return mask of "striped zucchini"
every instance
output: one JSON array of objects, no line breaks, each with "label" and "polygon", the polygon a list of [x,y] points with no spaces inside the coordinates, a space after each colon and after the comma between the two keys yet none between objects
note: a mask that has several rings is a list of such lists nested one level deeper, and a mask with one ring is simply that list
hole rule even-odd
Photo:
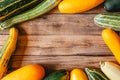
[{"label": "striped zucchini", "polygon": [[100,14],[96,16],[95,15],[94,22],[94,23],[100,27],[114,29],[112,30],[120,31],[120,14]]},{"label": "striped zucchini", "polygon": [[86,68],[85,70],[88,76],[89,80],[109,80],[103,73],[95,69],[90,69]]},{"label": "striped zucchini", "polygon": [[3,29],[8,28],[14,25],[15,24],[28,20],[32,19],[41,15],[49,11],[55,7],[56,5],[57,7],[57,4],[62,0],[45,0],[40,3],[35,7],[29,10],[28,11],[16,16],[5,21],[0,24],[0,29]]},{"label": "striped zucchini", "polygon": [[33,4],[36,4],[42,0],[0,0],[0,20],[6,20],[4,19],[9,18],[13,16],[18,14],[19,13],[24,12],[22,11],[29,9],[27,8],[32,7]]},{"label": "striped zucchini", "polygon": [[2,48],[0,52],[0,79],[1,79],[7,70],[7,65],[10,58],[12,54],[15,50],[18,36],[18,30],[15,28],[10,28],[10,35],[6,43]]}]

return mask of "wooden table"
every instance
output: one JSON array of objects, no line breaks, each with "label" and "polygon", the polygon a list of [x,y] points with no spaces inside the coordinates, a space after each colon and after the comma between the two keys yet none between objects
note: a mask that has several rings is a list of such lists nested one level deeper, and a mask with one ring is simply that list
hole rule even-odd
[{"label": "wooden table", "polygon": [[[54,9],[50,12],[46,14],[35,19],[18,24],[17,27],[19,30],[19,35],[17,47],[15,52],[12,56],[9,65],[9,71],[12,71],[21,67],[28,64],[32,64],[35,63],[43,65],[46,69],[48,71],[59,69],[65,69],[70,70],[74,68],[81,68],[83,69],[87,67],[91,68],[99,68],[99,61],[116,61],[112,54],[108,48],[105,44],[101,37],[101,33],[102,29],[96,26],[93,21],[94,16],[98,14],[99,13],[106,13],[104,9],[103,10],[103,5],[98,6],[98,7],[86,12],[77,14],[60,14],[56,7],[55,9]],[[0,47],[2,47],[7,39],[9,32],[9,30],[3,30],[5,31],[0,31]]]}]

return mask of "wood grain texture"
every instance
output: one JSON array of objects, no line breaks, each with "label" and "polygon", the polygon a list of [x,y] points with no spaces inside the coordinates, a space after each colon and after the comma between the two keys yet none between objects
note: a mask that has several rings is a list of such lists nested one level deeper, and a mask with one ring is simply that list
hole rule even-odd
[{"label": "wood grain texture", "polygon": [[[45,67],[47,72],[53,70],[65,68],[64,69],[70,70],[74,68],[81,68],[83,69],[87,67],[98,68],[99,68],[99,61],[112,61],[116,62],[116,61],[111,52],[105,44],[101,37],[101,34],[102,28],[97,27],[94,23],[93,19],[96,14],[101,13],[107,13],[103,8],[103,4],[99,6],[86,12],[75,14],[62,14],[58,11],[57,7],[48,13],[35,19],[31,20],[15,25],[19,30],[19,36],[16,51],[14,52],[9,64],[9,66],[8,73],[12,71],[28,64],[32,64],[34,63],[41,64]],[[9,29],[1,31],[0,32],[0,48],[3,46],[9,35]]]},{"label": "wood grain texture", "polygon": [[[15,54],[16,55],[112,55],[109,50],[107,46],[104,43],[101,37],[102,36],[96,35],[58,35],[60,36],[56,35],[38,35],[40,36],[36,35],[20,35],[18,41],[17,48]],[[0,40],[0,45],[3,46],[5,42],[5,40],[7,40],[8,35],[4,36],[6,35],[1,35],[0,38],[4,37],[4,38]]]},{"label": "wood grain texture", "polygon": [[8,67],[11,69],[18,69],[20,67],[24,66],[28,64],[33,64],[35,63],[43,65],[46,69],[50,71],[51,70],[61,69],[65,69],[70,70],[74,68],[81,68],[83,69],[87,67],[92,68],[99,68],[99,62],[102,61],[111,61],[115,62],[115,60],[113,56],[12,56],[11,62],[10,65],[12,65]]},{"label": "wood grain texture", "polygon": [[[49,35],[47,34],[52,35],[81,35],[85,34],[85,35],[89,34],[94,35],[100,34],[101,28],[99,28],[95,25],[93,20],[95,15],[97,14],[46,14],[46,15],[39,17],[31,21],[24,22],[24,23],[18,26],[19,28],[20,26],[20,31],[23,31],[20,33],[25,34],[27,34],[34,35],[32,34],[36,35],[34,34],[39,35]],[[84,17],[85,16],[87,17]]]},{"label": "wood grain texture", "polygon": [[[100,33],[102,29],[98,27],[95,25],[93,20],[95,15],[97,14],[47,14],[45,15],[44,15],[35,19],[22,23],[18,25],[15,26],[19,29],[21,35],[88,35],[86,34],[96,35],[100,34]],[[0,34],[8,34],[8,30],[4,30],[6,31],[0,31]]]}]

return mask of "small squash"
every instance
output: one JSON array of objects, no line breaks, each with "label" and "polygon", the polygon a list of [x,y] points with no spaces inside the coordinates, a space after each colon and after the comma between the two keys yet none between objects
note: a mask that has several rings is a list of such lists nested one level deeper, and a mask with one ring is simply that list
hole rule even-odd
[{"label": "small squash", "polygon": [[70,80],[88,80],[87,76],[83,70],[79,69],[73,69],[70,74]]}]

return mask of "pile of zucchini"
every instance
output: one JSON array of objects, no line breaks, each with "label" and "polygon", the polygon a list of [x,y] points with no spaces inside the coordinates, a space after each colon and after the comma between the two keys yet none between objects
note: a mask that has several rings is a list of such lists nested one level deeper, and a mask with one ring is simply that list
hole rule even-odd
[{"label": "pile of zucchini", "polygon": [[2,0],[4,1],[0,1],[0,19],[1,23],[0,26],[0,30],[2,30],[6,28],[8,28],[18,23],[28,20],[32,19],[41,15],[49,11],[55,7],[61,0]]}]

